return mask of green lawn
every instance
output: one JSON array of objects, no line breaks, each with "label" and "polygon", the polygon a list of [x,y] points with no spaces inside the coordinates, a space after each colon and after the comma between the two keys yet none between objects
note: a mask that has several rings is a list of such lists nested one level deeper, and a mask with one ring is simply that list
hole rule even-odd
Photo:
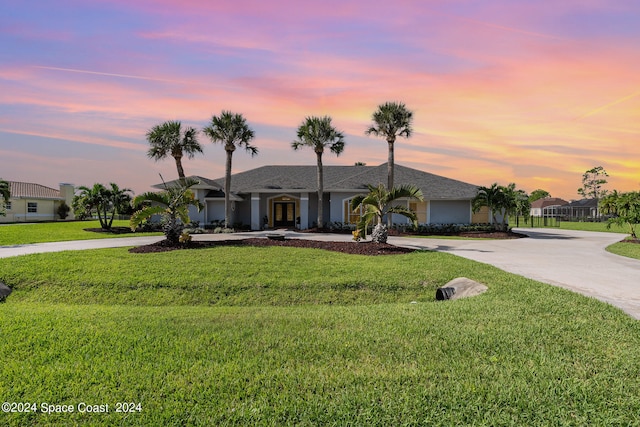
[{"label": "green lawn", "polygon": [[[569,230],[592,231],[604,232],[629,233],[628,228],[619,226],[614,224],[609,228],[607,228],[607,222],[577,222],[561,221],[559,227],[555,226],[550,226],[546,228],[557,228]],[[524,222],[521,217],[519,228],[530,228],[530,223]],[[515,218],[510,218],[509,224],[515,228]],[[536,225],[532,228],[544,228]]]},{"label": "green lawn", "polygon": [[[86,231],[83,229],[92,228],[100,228],[99,221],[83,221],[40,223],[14,224],[0,225],[0,246],[49,242],[96,239],[119,237],[131,237],[131,234],[98,233]],[[126,220],[114,220],[113,227],[128,227],[130,222]],[[148,235],[160,235],[163,233],[144,233]]]},{"label": "green lawn", "polygon": [[[6,402],[35,402],[38,413],[0,414],[3,425],[49,425],[393,425],[637,425],[640,415],[640,323],[606,304],[445,253],[423,252],[399,256],[362,257],[309,249],[226,247],[158,254],[129,254],[125,248],[37,255],[0,259],[0,278],[15,289],[0,309],[0,355],[0,394]],[[480,296],[460,301],[434,302],[435,289],[450,279],[462,275],[487,283],[490,291]],[[42,403],[74,405],[74,414],[43,414]],[[109,405],[109,414],[78,413],[79,403]],[[118,401],[140,403],[130,414],[115,412]]]},{"label": "green lawn", "polygon": [[640,259],[640,244],[624,243],[616,243],[607,247],[606,250],[617,255],[619,255],[631,258]]}]

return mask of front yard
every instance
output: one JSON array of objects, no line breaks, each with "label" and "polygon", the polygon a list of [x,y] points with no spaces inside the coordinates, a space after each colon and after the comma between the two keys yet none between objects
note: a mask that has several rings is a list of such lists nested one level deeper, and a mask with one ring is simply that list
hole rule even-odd
[{"label": "front yard", "polygon": [[[579,295],[504,272],[489,266],[442,253],[427,252],[373,257],[340,254],[316,249],[222,247],[151,254],[130,254],[126,248],[33,255],[0,260],[0,279],[15,290],[0,307],[1,350],[0,391],[4,401],[71,405],[75,412],[58,414],[32,413],[2,413],[0,419],[8,425],[363,425],[636,425],[640,412],[640,324],[612,306]],[[458,275],[489,284],[489,292],[465,301],[434,302],[435,289]],[[83,413],[80,403],[110,406],[107,413]],[[115,412],[118,402],[133,402],[131,413]]]}]

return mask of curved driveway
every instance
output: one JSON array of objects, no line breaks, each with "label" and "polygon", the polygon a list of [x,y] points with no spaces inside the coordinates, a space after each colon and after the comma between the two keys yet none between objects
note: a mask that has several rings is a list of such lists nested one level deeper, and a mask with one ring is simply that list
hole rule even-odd
[{"label": "curved driveway", "polygon": [[[500,269],[571,290],[604,301],[622,309],[636,319],[640,319],[640,261],[614,255],[605,251],[605,247],[622,239],[624,235],[616,233],[591,232],[553,229],[517,229],[522,233],[527,234],[530,238],[505,240],[462,240],[389,237],[389,243],[401,246],[441,251],[496,266]],[[33,253],[140,245],[162,240],[164,236],[105,239],[0,247],[0,258]],[[323,240],[351,240],[351,235],[298,233],[286,231],[287,237]],[[239,239],[249,237],[260,237],[267,233],[247,233],[194,235],[195,240]]]},{"label": "curved driveway", "polygon": [[574,291],[609,303],[622,309],[636,319],[640,319],[640,261],[615,255],[605,251],[605,247],[623,239],[624,235],[617,233],[591,232],[555,229],[516,229],[530,238],[506,240],[462,240],[390,238],[389,242],[399,245],[413,245],[417,247],[446,252],[477,261],[493,265],[503,270]]}]

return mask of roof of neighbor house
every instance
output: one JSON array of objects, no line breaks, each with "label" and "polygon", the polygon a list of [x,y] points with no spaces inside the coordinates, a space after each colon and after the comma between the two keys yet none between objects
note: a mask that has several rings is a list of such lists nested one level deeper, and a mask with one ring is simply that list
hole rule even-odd
[{"label": "roof of neighbor house", "polygon": [[539,208],[545,208],[551,206],[560,206],[568,204],[569,203],[565,200],[560,198],[556,198],[551,197],[547,198],[539,199],[531,203],[531,207],[532,209]]},{"label": "roof of neighbor house", "polygon": [[10,195],[12,199],[18,199],[22,198],[37,199],[60,200],[64,200],[59,190],[44,186],[39,184],[22,182],[8,181],[9,185]]},{"label": "roof of neighbor house", "polygon": [[571,202],[564,206],[565,207],[576,208],[596,208],[598,203],[599,202],[595,199],[579,199],[581,200],[576,200]]},{"label": "roof of neighbor house", "polygon": [[[309,191],[317,191],[317,166],[313,165],[296,166],[280,165],[269,165],[231,175],[231,191],[237,194],[257,192]],[[421,189],[426,200],[438,199],[449,200],[471,199],[476,196],[478,186],[396,164],[394,170],[394,185],[412,184]],[[366,190],[368,184],[375,185],[387,183],[387,162],[377,166],[334,166],[328,165],[323,167],[325,191],[355,191]],[[220,189],[224,186],[224,177],[213,180],[205,180],[211,186],[205,188]],[[204,185],[205,179],[195,176],[191,178],[199,179]],[[167,185],[177,184],[178,180],[167,182]]]}]

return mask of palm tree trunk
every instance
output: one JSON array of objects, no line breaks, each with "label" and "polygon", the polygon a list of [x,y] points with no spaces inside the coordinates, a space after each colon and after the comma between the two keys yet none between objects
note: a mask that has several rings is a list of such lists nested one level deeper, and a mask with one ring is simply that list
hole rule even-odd
[{"label": "palm tree trunk", "polygon": [[231,216],[230,193],[231,176],[232,164],[232,155],[233,151],[229,150],[226,150],[227,157],[226,157],[225,180],[225,188],[224,192],[225,202],[225,228],[229,228],[230,216]]},{"label": "palm tree trunk", "polygon": [[[395,139],[387,139],[388,145],[388,178],[387,191],[391,191],[393,189],[394,181],[394,145]],[[392,227],[392,214],[387,213],[387,225],[389,229]]]},{"label": "palm tree trunk", "polygon": [[322,157],[322,153],[316,153],[317,157],[317,174],[318,196],[318,208],[317,225],[318,229],[323,228],[323,194],[324,190],[323,181],[323,172]]},{"label": "palm tree trunk", "polygon": [[176,155],[175,159],[178,175],[181,182],[184,183],[185,181],[185,175],[183,167],[181,161],[181,157],[177,156]]}]

